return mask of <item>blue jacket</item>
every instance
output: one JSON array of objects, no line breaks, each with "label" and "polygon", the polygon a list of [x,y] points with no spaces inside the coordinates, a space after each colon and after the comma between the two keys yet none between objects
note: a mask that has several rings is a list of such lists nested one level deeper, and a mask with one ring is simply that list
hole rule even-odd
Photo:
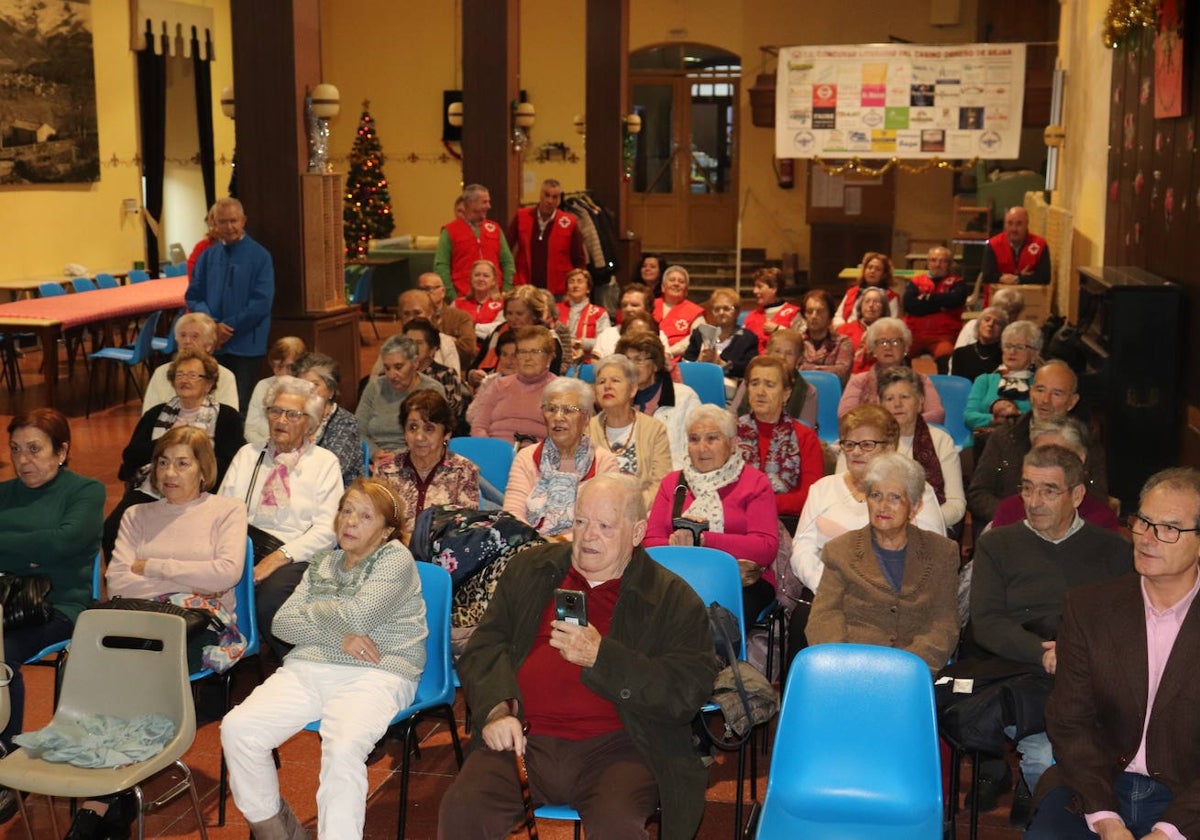
[{"label": "blue jacket", "polygon": [[220,352],[238,356],[261,356],[266,354],[274,287],[274,275],[272,258],[266,249],[247,235],[231,245],[215,244],[204,251],[197,261],[186,292],[186,303],[190,311],[208,314],[216,321],[233,328],[234,336],[221,348]]}]

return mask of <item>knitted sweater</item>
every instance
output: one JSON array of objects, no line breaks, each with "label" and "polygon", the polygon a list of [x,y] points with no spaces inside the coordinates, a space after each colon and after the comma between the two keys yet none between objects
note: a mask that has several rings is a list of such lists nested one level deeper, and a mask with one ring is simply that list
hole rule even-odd
[{"label": "knitted sweater", "polygon": [[542,441],[546,435],[545,420],[541,411],[541,398],[544,387],[556,377],[548,371],[532,380],[526,380],[518,374],[502,377],[476,396],[476,409],[471,426],[471,436],[499,438],[513,443],[515,433],[531,435]]},{"label": "knitted sweater", "polygon": [[417,379],[408,391],[398,392],[381,376],[372,377],[364,389],[355,411],[361,437],[369,443],[372,456],[378,448],[394,452],[408,451],[399,419],[399,410],[404,398],[416,391],[428,389],[445,396],[444,388],[437,382],[424,374],[418,373]]}]

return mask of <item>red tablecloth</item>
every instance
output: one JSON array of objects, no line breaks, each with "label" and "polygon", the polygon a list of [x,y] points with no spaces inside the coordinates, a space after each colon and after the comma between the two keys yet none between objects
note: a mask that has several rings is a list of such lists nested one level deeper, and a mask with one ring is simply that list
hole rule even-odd
[{"label": "red tablecloth", "polygon": [[67,328],[108,320],[135,316],[162,309],[183,307],[188,281],[187,277],[157,279],[112,289],[107,289],[42,298],[16,301],[0,305],[0,321],[8,322],[22,318],[57,321]]}]

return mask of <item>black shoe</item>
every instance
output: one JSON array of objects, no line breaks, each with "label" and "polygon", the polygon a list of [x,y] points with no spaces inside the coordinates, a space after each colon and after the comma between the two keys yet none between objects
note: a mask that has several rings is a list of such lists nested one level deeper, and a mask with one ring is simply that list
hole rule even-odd
[{"label": "black shoe", "polygon": [[985,813],[995,809],[1001,797],[1012,789],[1013,780],[1011,770],[1006,764],[1002,775],[998,778],[981,774],[977,791],[973,789],[967,792],[967,803],[969,807],[972,796],[976,796],[978,812]]},{"label": "black shoe", "polygon": [[17,792],[7,788],[0,788],[0,824],[6,823],[14,817],[18,811]]},{"label": "black shoe", "polygon": [[1009,819],[1011,826],[1022,829],[1027,827],[1031,817],[1032,805],[1032,794],[1022,776],[1017,783],[1012,802]]},{"label": "black shoe", "polygon": [[103,828],[103,818],[94,811],[88,808],[82,808],[76,812],[69,830],[63,840],[103,840],[105,834]]},{"label": "black shoe", "polygon": [[131,826],[136,818],[137,800],[133,793],[124,793],[116,796],[111,802],[102,820],[103,837],[107,840],[127,840],[131,833]]}]

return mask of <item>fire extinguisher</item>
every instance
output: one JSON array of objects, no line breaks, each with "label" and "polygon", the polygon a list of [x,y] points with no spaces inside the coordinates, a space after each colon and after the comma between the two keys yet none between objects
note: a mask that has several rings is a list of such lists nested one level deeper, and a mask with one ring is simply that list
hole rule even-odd
[{"label": "fire extinguisher", "polygon": [[790,158],[773,158],[773,164],[778,186],[782,189],[792,189],[794,186],[794,159]]}]

